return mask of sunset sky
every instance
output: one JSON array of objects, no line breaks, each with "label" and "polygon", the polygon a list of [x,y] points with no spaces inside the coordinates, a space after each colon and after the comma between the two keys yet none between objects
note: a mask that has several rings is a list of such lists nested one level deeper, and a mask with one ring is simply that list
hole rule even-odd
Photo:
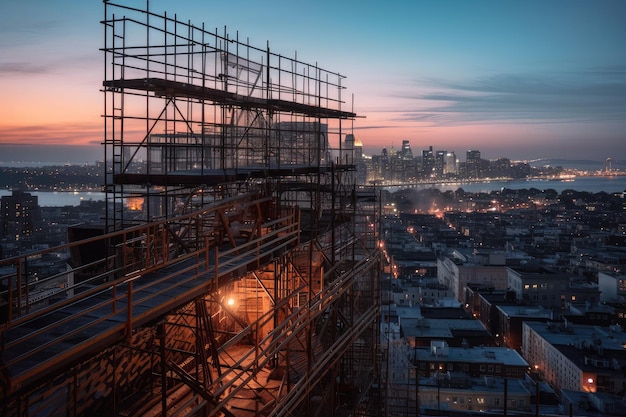
[{"label": "sunset sky", "polygon": [[[241,0],[215,2],[150,0],[150,10],[209,27],[223,28],[262,48],[268,41],[273,51],[290,57],[297,51],[298,58],[346,75],[347,94],[354,95],[354,111],[361,116],[355,123],[355,132],[369,154],[379,154],[382,148],[400,147],[402,140],[409,139],[414,153],[427,148],[454,151],[463,159],[467,149],[479,149],[485,158],[537,159],[542,157],[603,160],[609,157],[626,161],[626,0],[521,0],[355,1]],[[103,97],[100,89],[104,75],[102,54],[104,5],[100,0],[1,0],[0,5],[0,162],[49,160],[56,162],[101,159]],[[118,1],[143,8],[146,0]]]}]

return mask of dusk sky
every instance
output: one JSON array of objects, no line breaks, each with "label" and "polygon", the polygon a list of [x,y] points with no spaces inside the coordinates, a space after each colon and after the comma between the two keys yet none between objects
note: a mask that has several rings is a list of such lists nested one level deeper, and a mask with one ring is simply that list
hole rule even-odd
[{"label": "dusk sky", "polygon": [[[367,154],[378,154],[383,147],[400,147],[402,140],[409,139],[414,153],[429,148],[454,151],[464,160],[466,149],[479,149],[485,158],[509,157],[515,159],[560,158],[626,160],[626,0],[521,0],[356,1],[238,0],[217,2],[150,0],[150,10],[211,28],[224,29],[262,48],[268,41],[273,52],[311,62],[347,76],[348,97],[354,94],[354,111],[361,117],[355,121],[355,134],[363,143]],[[104,73],[102,48],[104,7],[100,0],[1,0],[0,11],[0,162],[46,160],[57,162],[102,159],[103,97],[100,90]],[[145,8],[145,0],[122,1],[118,2]]]}]

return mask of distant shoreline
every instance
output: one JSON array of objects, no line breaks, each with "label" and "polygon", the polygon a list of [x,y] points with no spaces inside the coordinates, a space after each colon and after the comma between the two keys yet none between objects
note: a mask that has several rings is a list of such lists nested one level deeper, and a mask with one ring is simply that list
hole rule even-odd
[{"label": "distant shoreline", "polygon": [[[455,191],[460,188],[469,193],[488,193],[505,189],[528,189],[535,188],[541,191],[552,189],[559,193],[567,189],[572,189],[576,191],[595,193],[599,192],[616,193],[626,193],[626,172],[620,175],[610,176],[591,175],[559,180],[547,178],[524,179],[512,180],[498,179],[471,181],[460,181],[441,183],[424,183],[408,185],[376,185],[392,192],[408,189],[421,190],[436,189],[442,192]],[[99,191],[65,191],[53,190],[49,191],[39,190],[35,191],[27,190],[31,194],[37,196],[39,205],[45,207],[77,206],[85,201],[105,201],[106,193]],[[0,196],[10,195],[13,190],[7,189],[0,189]]]}]

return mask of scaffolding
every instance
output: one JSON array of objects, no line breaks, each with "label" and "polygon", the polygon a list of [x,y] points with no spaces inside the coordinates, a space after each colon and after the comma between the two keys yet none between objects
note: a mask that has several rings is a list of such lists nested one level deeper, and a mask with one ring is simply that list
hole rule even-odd
[{"label": "scaffolding", "polygon": [[[7,300],[0,355],[0,408],[6,416],[63,415],[263,416],[328,415],[378,416],[384,414],[384,391],[378,382],[381,254],[378,248],[379,200],[374,190],[356,187],[352,150],[343,146],[345,131],[356,115],[345,109],[343,75],[250,44],[245,40],[168,16],[143,9],[104,2],[104,141],[107,212],[102,235],[0,262],[8,289],[0,294]],[[28,264],[45,253],[62,251],[71,257],[63,274],[30,276]],[[35,300],[31,297],[42,284],[62,276],[66,283],[51,295]]]},{"label": "scaffolding", "polygon": [[[302,198],[303,187],[330,187],[332,177],[328,175],[332,168],[336,175],[353,169],[342,148],[342,138],[355,113],[343,109],[343,75],[271,51],[269,46],[258,48],[225,32],[220,34],[164,14],[120,6],[105,1],[105,79],[103,84],[105,95],[105,162],[108,168],[105,191],[111,208],[107,216],[109,231],[133,224],[170,217],[199,207],[215,199],[289,182],[301,183],[300,192],[286,192],[282,197],[318,212],[325,202]],[[339,184],[348,187],[355,185],[344,181]]]},{"label": "scaffolding", "polygon": [[[376,197],[371,190],[356,191],[352,150],[342,148],[345,130],[356,115],[344,108],[344,75],[273,52],[268,44],[262,49],[226,32],[220,33],[168,16],[142,10],[105,3],[105,116],[105,164],[109,169],[106,186],[108,203],[107,230],[111,231],[131,225],[173,217],[248,192],[270,197],[278,209],[298,207],[300,242],[279,260],[259,268],[251,277],[241,279],[246,290],[239,296],[257,304],[273,288],[275,292],[264,302],[270,311],[253,309],[266,326],[272,317],[271,339],[276,343],[278,329],[287,326],[290,336],[286,350],[283,345],[271,354],[273,369],[288,368],[286,381],[307,381],[298,391],[290,390],[276,415],[286,415],[301,406],[304,397],[308,410],[323,381],[328,388],[341,384],[360,366],[365,375],[374,375],[377,315],[376,276],[379,270],[374,226]],[[314,351],[331,332],[326,344],[331,353],[315,359]],[[306,370],[291,376],[293,364],[304,359]],[[220,219],[231,236],[233,221]],[[369,394],[369,388],[361,385],[361,400]],[[264,344],[256,332],[255,350]],[[289,324],[293,315],[307,320]],[[338,351],[333,344],[340,338],[344,344]],[[294,344],[303,352],[294,359]],[[333,400],[326,413],[339,407]],[[339,284],[339,294],[329,290]],[[234,227],[245,230],[241,221]],[[319,407],[329,404],[326,397]]]}]

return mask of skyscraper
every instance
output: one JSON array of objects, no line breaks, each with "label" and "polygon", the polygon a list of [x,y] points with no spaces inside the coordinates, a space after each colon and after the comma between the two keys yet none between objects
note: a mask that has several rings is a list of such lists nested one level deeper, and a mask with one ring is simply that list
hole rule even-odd
[{"label": "skyscraper", "polygon": [[466,154],[466,166],[467,176],[470,178],[479,178],[480,176],[481,158],[480,151],[476,150],[468,150]]}]

